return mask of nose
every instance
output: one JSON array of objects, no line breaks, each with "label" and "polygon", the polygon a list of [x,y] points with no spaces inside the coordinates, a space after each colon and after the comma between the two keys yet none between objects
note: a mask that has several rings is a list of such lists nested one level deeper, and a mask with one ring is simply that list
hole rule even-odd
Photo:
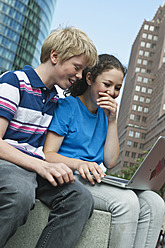
[{"label": "nose", "polygon": [[81,79],[82,77],[82,70],[76,73],[76,77],[77,79]]},{"label": "nose", "polygon": [[115,96],[115,89],[112,85],[108,90],[107,92],[110,96],[114,98]]}]

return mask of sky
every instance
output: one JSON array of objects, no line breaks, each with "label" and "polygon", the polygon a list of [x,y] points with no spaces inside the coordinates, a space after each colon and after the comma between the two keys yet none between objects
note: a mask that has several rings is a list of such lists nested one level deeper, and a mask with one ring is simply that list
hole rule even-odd
[{"label": "sky", "polygon": [[[77,27],[86,32],[93,42],[97,48],[98,54],[105,53],[111,54],[117,57],[121,61],[123,65],[128,66],[131,49],[134,41],[142,25],[144,20],[152,20],[158,8],[165,3],[165,0],[114,0],[57,0],[53,19],[51,27],[51,30],[59,27],[60,26],[73,26]],[[121,93],[117,100],[119,104],[120,102],[122,91]]]}]

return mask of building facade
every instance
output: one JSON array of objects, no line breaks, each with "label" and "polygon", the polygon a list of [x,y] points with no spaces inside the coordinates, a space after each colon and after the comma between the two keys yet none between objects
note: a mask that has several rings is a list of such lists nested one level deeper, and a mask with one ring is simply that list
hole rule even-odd
[{"label": "building facade", "polygon": [[159,7],[154,17],[151,21],[144,20],[140,30],[133,44],[128,67],[128,72],[126,78],[122,97],[118,117],[118,129],[120,149],[120,153],[116,168],[112,172],[128,166],[133,166],[138,158],[142,157],[145,150],[149,150],[157,138],[161,135],[165,135],[165,3]]},{"label": "building facade", "polygon": [[0,74],[5,71],[12,70],[16,70],[21,68],[25,65],[28,64],[33,67],[37,67],[40,61],[40,53],[41,47],[44,41],[48,35],[50,31],[51,24],[54,13],[55,8],[56,0],[0,0]]}]

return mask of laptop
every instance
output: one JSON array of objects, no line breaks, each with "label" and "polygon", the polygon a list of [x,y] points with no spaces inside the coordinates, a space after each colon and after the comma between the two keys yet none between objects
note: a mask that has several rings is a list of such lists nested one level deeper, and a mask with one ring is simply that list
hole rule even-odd
[{"label": "laptop", "polygon": [[123,188],[133,189],[138,190],[153,190],[158,191],[162,187],[165,182],[165,137],[161,136],[160,136],[154,144],[153,146],[136,171],[130,180],[128,180],[112,176],[106,175],[102,180],[102,182],[116,186]]}]

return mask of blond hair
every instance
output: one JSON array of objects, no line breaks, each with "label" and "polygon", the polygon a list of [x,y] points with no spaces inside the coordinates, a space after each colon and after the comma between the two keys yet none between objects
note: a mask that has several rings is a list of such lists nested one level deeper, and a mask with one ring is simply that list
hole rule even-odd
[{"label": "blond hair", "polygon": [[75,56],[79,55],[84,54],[86,58],[88,66],[93,67],[97,62],[98,57],[97,55],[97,51],[95,46],[91,40],[87,35],[86,33],[77,28],[73,27],[68,27],[64,28],[59,28],[51,32],[51,33],[47,38],[44,43],[41,49],[41,54],[40,59],[41,63],[45,63],[50,57],[50,53],[53,49],[56,52],[61,62],[63,62],[72,57]]}]

